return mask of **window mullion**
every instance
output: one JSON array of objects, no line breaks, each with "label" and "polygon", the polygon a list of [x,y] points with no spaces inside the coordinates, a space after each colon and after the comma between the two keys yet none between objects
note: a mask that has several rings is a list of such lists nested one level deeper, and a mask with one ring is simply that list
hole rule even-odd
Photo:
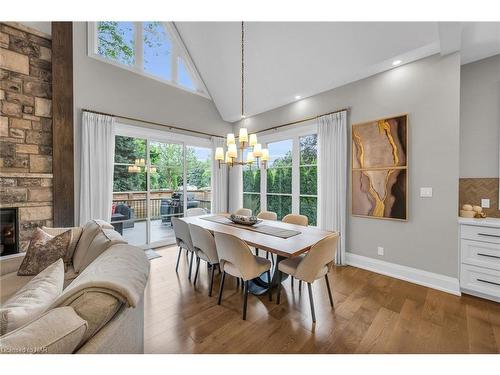
[{"label": "window mullion", "polygon": [[144,72],[144,54],[143,31],[143,22],[134,22],[135,30],[135,44],[134,48],[135,54],[135,69],[140,72]]},{"label": "window mullion", "polygon": [[300,204],[299,206],[300,183],[300,169],[299,165],[300,161],[300,145],[298,136],[293,138],[292,159],[292,213],[299,214]]},{"label": "window mullion", "polygon": [[[260,197],[261,211],[267,211],[267,169],[263,167],[263,165],[261,162],[261,170]],[[264,147],[268,147],[267,145]]]}]

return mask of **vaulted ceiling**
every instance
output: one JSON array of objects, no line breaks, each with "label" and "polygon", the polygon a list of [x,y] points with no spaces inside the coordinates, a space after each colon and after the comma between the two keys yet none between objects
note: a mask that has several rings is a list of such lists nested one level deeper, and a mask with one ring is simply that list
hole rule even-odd
[{"label": "vaulted ceiling", "polygon": [[[461,50],[463,64],[500,53],[500,23],[373,22],[246,22],[245,27],[245,63],[246,67],[245,82],[245,115],[250,116],[293,102],[299,97],[304,98],[392,68],[394,60],[400,60],[404,64],[438,53],[445,54]],[[240,120],[241,52],[240,22],[175,22],[176,26],[223,119],[232,122]]]}]

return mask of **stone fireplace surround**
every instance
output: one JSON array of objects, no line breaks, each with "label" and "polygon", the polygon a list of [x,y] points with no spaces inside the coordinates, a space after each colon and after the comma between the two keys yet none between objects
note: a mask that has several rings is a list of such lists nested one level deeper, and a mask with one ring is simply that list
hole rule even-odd
[{"label": "stone fireplace surround", "polygon": [[0,207],[18,207],[20,251],[25,250],[34,228],[44,225],[52,227],[53,217],[52,168],[52,66],[51,61],[52,55],[51,40],[46,36],[24,27],[17,27],[10,24],[0,23]]}]

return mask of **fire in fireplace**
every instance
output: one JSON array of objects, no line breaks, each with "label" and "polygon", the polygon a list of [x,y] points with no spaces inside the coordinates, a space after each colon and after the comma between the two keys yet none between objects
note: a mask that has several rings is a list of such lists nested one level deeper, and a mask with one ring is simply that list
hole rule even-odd
[{"label": "fire in fireplace", "polygon": [[10,255],[19,252],[19,242],[18,219],[18,208],[0,208],[0,256]]}]

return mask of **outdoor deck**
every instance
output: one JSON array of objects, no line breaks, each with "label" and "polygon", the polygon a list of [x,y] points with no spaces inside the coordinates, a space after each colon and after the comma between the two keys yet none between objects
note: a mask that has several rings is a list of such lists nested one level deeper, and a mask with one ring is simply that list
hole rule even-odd
[{"label": "outdoor deck", "polygon": [[[151,243],[162,241],[167,241],[168,244],[175,244],[175,238],[173,229],[170,223],[162,223],[161,219],[157,220],[151,220]],[[134,223],[134,228],[123,228],[123,236],[130,244],[140,246],[146,244],[146,231],[147,233],[146,221],[138,221]]]}]

